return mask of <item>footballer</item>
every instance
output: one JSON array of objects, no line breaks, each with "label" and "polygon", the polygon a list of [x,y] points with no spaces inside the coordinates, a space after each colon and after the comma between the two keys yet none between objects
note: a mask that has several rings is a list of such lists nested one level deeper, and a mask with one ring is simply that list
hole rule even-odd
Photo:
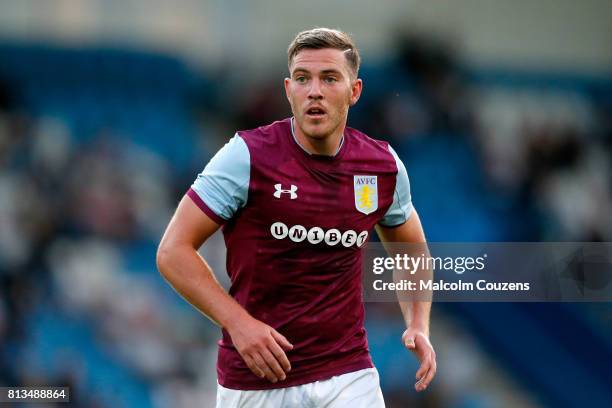
[{"label": "footballer", "polygon": [[[358,76],[360,57],[354,42],[345,32],[317,27],[298,34],[288,48],[289,77],[283,83],[293,116],[252,130],[238,131],[204,168],[180,202],[158,247],[157,262],[160,272],[180,295],[222,328],[217,364],[218,386],[216,407],[385,407],[377,373],[370,356],[364,324],[361,271],[362,250],[375,226],[383,242],[426,242],[421,224],[411,201],[409,182],[405,167],[389,144],[347,127],[348,110],[359,100],[363,85]],[[407,325],[401,341],[420,361],[415,389],[425,391],[436,373],[436,356],[429,339],[430,301],[399,302]],[[229,294],[220,286],[207,263],[196,251],[221,226],[227,250],[227,269],[231,282]]]}]

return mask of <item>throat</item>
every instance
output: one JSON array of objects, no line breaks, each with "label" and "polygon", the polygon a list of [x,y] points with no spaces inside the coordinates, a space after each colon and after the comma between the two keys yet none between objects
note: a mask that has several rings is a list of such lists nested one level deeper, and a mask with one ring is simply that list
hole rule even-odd
[{"label": "throat", "polygon": [[329,156],[332,157],[338,154],[344,142],[343,132],[335,132],[329,135],[320,137],[307,136],[299,127],[295,127],[292,118],[291,127],[292,135],[296,144],[306,152],[311,155]]},{"label": "throat", "polygon": [[336,138],[330,141],[331,137],[323,139],[309,138],[307,136],[305,142],[299,142],[300,146],[309,153],[315,155],[329,156],[332,157],[336,155],[339,151],[343,141]]}]

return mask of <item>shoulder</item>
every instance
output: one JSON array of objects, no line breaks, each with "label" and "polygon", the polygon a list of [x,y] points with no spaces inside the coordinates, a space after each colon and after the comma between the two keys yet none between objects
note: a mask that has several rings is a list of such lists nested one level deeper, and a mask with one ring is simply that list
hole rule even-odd
[{"label": "shoulder", "polygon": [[386,162],[395,165],[396,161],[393,149],[390,146],[388,142],[373,138],[358,130],[353,128],[347,127],[346,130],[348,138],[351,144],[351,148],[352,154],[363,158]]},{"label": "shoulder", "polygon": [[249,150],[244,139],[235,134],[232,138],[229,139],[226,143],[211,159],[206,166],[204,172],[213,170],[217,172],[226,168],[231,170],[239,164],[246,164],[248,169],[249,157]]},{"label": "shoulder", "polygon": [[291,131],[290,119],[289,118],[277,121],[270,124],[247,130],[239,130],[237,133],[245,142],[249,148],[254,148],[272,145],[275,145],[281,137]]}]

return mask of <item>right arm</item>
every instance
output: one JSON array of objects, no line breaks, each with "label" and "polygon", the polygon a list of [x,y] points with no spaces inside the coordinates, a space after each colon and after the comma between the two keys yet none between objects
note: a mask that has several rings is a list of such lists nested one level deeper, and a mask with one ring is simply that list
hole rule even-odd
[{"label": "right arm", "polygon": [[284,380],[291,367],[285,351],[294,348],[287,339],[270,326],[254,318],[223,289],[214,276],[209,265],[196,251],[220,226],[199,209],[188,196],[184,196],[169,224],[163,236],[157,252],[157,265],[161,274],[176,291],[198,310],[228,332],[235,347],[253,373],[261,378],[266,378],[273,383]]},{"label": "right arm", "polygon": [[235,136],[217,153],[198,177],[191,190],[201,199],[208,214],[188,195],[184,196],[169,224],[160,243],[157,254],[157,264],[161,274],[177,292],[199,311],[228,332],[234,346],[253,373],[262,378],[264,377],[273,382],[284,379],[291,368],[285,352],[293,348],[287,339],[270,326],[254,318],[232,297],[221,287],[207,263],[197,252],[200,247],[219,227],[218,223],[231,218],[246,201],[250,165],[247,147],[239,136]]},{"label": "right arm", "polygon": [[233,298],[226,293],[216,279],[209,265],[199,254],[197,250],[220,226],[202,212],[188,196],[184,196],[169,224],[162,238],[157,253],[157,265],[161,274],[176,291],[198,310],[222,328],[230,328],[235,321],[244,319],[248,314]]}]

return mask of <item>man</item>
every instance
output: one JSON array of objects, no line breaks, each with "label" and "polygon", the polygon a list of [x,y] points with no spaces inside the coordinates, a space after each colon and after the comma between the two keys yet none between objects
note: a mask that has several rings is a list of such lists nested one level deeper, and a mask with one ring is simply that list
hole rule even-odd
[{"label": "man", "polygon": [[[254,130],[238,132],[207,164],[179,205],[161,241],[157,257],[159,271],[184,298],[223,329],[218,353],[218,407],[296,407],[300,406],[353,407],[384,407],[378,376],[368,352],[361,287],[362,249],[374,225],[384,242],[425,242],[420,221],[411,203],[406,169],[390,146],[346,126],[349,107],[358,101],[363,85],[358,76],[360,57],[349,35],[336,30],[319,28],[299,33],[288,49],[289,78],[284,79],[285,90],[294,116]],[[435,353],[428,339],[430,302],[399,302],[408,327],[401,340],[421,361],[415,386],[418,392],[426,389],[436,372]],[[232,282],[229,294],[218,284],[205,260],[196,251],[222,224],[227,251],[227,268]]]}]

